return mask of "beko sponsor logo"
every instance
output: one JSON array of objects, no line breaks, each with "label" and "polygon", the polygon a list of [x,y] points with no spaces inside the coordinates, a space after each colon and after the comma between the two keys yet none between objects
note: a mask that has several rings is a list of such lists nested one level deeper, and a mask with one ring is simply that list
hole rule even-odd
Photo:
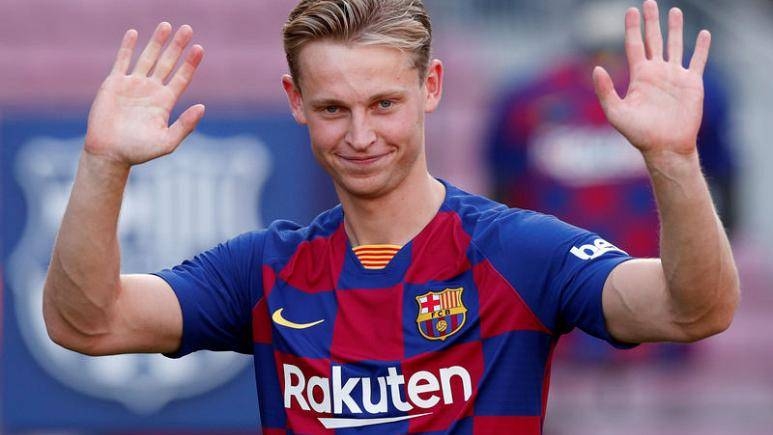
[{"label": "beko sponsor logo", "polygon": [[626,254],[626,252],[618,248],[604,239],[598,238],[594,240],[593,244],[586,244],[579,247],[572,247],[570,251],[573,255],[582,260],[592,260],[601,256],[608,252],[617,251]]}]

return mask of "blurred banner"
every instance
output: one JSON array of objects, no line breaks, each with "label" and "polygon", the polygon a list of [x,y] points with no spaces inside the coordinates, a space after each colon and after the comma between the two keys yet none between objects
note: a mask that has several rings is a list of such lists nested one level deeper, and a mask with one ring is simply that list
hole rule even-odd
[{"label": "blurred banner", "polygon": [[[41,314],[43,284],[54,239],[68,199],[83,142],[85,116],[63,120],[31,115],[4,113],[0,141],[0,183],[3,202],[2,214],[3,314],[2,375],[2,434],[44,430],[107,431],[123,430],[141,432],[194,429],[214,433],[255,431],[258,425],[255,381],[250,357],[231,353],[199,352],[175,361],[159,355],[130,355],[90,358],[63,349],[49,341]],[[249,119],[213,119],[210,115],[174,154],[134,168],[127,187],[119,227],[123,273],[144,273],[171,266],[242,232],[259,228],[279,217],[306,222],[323,209],[333,205],[334,195],[328,179],[314,162],[304,128],[296,126],[289,114],[259,116]]]}]

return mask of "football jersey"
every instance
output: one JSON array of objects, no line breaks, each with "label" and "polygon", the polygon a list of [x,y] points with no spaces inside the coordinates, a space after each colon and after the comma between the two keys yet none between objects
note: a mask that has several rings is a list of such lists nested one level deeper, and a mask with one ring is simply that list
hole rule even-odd
[{"label": "football jersey", "polygon": [[356,257],[344,229],[344,214],[340,205],[321,214],[305,228],[289,221],[275,221],[268,229],[243,234],[158,275],[169,283],[179,298],[183,313],[183,340],[175,358],[200,349],[235,351],[254,355],[260,418],[264,434],[435,433],[476,434],[508,433],[541,434],[547,396],[552,352],[560,335],[576,327],[619,346],[607,332],[601,305],[602,287],[612,268],[631,257],[598,236],[545,215],[521,209],[512,209],[444,183],[447,196],[435,217],[381,269],[366,269]]}]

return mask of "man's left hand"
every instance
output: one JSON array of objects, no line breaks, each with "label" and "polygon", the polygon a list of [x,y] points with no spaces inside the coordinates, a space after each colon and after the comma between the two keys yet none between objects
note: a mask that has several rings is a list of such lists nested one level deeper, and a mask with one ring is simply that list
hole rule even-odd
[{"label": "man's left hand", "polygon": [[663,49],[663,37],[660,28],[658,6],[654,0],[646,0],[643,5],[645,31],[642,39],[639,10],[631,7],[625,15],[625,46],[630,75],[629,88],[624,98],[620,98],[615,90],[610,76],[604,68],[597,66],[593,72],[595,89],[609,122],[648,158],[666,154],[690,155],[696,152],[696,140],[702,117],[703,93],[702,74],[707,61],[711,37],[708,31],[702,30],[698,35],[695,49],[688,68],[683,68],[683,16],[681,10],[674,8],[669,11],[667,53]]}]

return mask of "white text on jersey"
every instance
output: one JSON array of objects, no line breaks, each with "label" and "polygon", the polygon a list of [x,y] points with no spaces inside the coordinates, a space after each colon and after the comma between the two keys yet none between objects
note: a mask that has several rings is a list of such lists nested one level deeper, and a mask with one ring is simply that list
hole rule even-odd
[{"label": "white text on jersey", "polygon": [[625,252],[603,239],[598,238],[594,240],[593,244],[586,244],[579,247],[571,247],[573,248],[569,251],[578,258],[582,260],[592,260],[608,252],[615,251],[621,252],[625,254]]},{"label": "white text on jersey", "polygon": [[[357,377],[343,378],[341,366],[333,366],[331,378],[316,376],[306,377],[300,368],[291,364],[283,364],[284,392],[284,408],[291,408],[294,402],[303,410],[336,415],[344,414],[344,406],[350,414],[364,414],[362,418],[319,418],[320,422],[327,428],[355,427],[393,422],[421,416],[428,414],[414,414],[406,416],[371,418],[377,414],[382,414],[388,412],[388,399],[398,411],[407,412],[416,408],[429,409],[441,402],[445,404],[452,404],[455,400],[452,389],[452,382],[460,382],[463,390],[463,400],[467,401],[472,396],[472,383],[470,374],[464,367],[456,366],[439,369],[438,376],[428,371],[417,371],[406,380],[404,374],[399,374],[396,367],[388,367],[387,375],[373,378]],[[378,399],[374,404],[371,390],[376,382],[379,390]],[[362,398],[352,397],[352,391],[361,383]],[[403,386],[407,394],[400,394]]]}]

